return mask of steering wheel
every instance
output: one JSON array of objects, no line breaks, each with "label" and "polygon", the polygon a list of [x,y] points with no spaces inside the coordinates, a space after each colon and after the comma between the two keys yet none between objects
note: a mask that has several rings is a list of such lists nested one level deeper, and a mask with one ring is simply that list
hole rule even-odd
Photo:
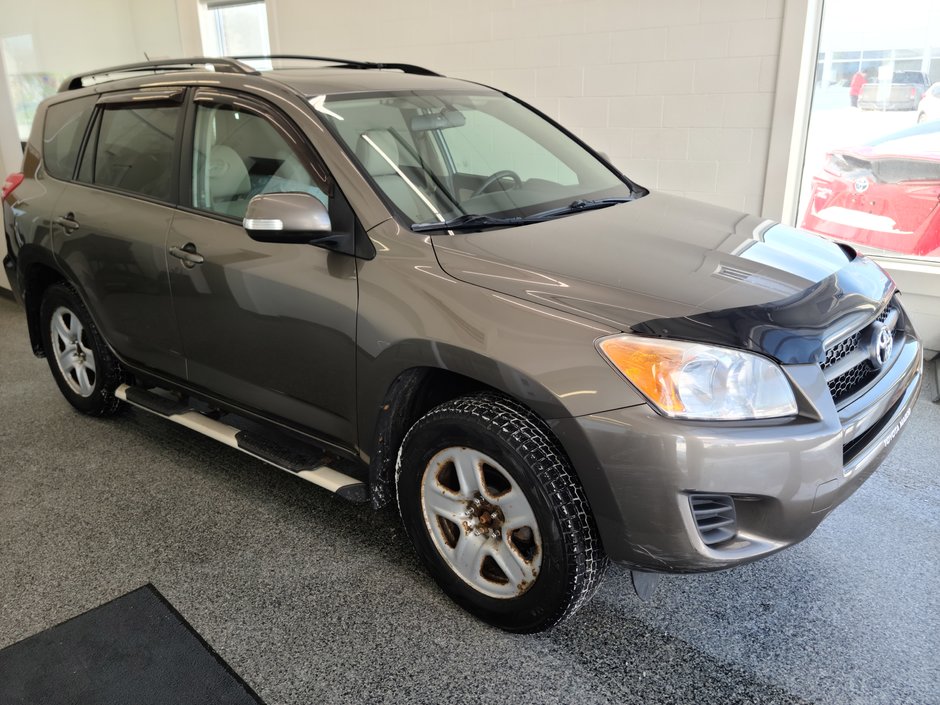
[{"label": "steering wheel", "polygon": [[522,180],[517,173],[511,170],[500,170],[487,177],[481,185],[471,194],[470,199],[474,198],[484,193],[487,189],[500,180],[508,178],[512,179],[514,183],[513,188],[521,188],[522,184]]}]

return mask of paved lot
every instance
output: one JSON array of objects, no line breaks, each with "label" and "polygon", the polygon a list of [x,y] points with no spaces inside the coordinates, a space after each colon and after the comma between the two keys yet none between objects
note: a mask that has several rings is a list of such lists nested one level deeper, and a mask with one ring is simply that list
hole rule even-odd
[{"label": "paved lot", "polygon": [[29,355],[22,314],[10,300],[0,301],[0,648],[151,581],[268,703],[452,702],[547,703],[785,703],[940,704],[937,682],[940,647],[940,491],[938,487],[940,407],[929,402],[935,391],[928,387],[888,462],[804,544],[765,561],[721,574],[665,578],[652,603],[636,600],[626,572],[614,569],[594,601],[571,622],[547,634],[531,637],[507,635],[479,624],[449,602],[419,567],[395,516],[340,501],[321,490],[178,427],[136,411],[103,422],[75,414],[59,395],[44,362]]}]

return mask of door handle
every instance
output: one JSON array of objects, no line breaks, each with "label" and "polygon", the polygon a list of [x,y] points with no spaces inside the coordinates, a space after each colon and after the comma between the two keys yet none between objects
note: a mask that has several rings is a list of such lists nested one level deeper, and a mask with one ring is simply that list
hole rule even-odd
[{"label": "door handle", "polygon": [[67,235],[70,234],[76,230],[79,229],[80,225],[74,218],[74,213],[70,212],[65,216],[60,216],[54,219],[54,223],[63,227]]},{"label": "door handle", "polygon": [[169,254],[181,260],[184,266],[188,268],[192,268],[197,264],[202,264],[204,261],[204,257],[197,253],[194,243],[188,243],[180,247],[173,246],[169,248]]}]

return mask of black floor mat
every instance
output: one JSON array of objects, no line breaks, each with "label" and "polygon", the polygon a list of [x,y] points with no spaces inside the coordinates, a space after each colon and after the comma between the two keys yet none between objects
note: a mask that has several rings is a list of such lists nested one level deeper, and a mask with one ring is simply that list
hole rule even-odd
[{"label": "black floor mat", "polygon": [[236,705],[263,705],[262,701],[228,666],[152,585],[146,585],[112,601],[10,646],[0,650],[0,704],[11,705],[203,705],[221,703]]}]

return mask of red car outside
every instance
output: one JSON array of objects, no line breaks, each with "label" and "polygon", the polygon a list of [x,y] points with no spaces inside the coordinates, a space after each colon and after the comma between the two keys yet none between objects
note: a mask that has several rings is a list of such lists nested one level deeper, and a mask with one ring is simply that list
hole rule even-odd
[{"label": "red car outside", "polygon": [[823,172],[813,177],[811,195],[801,226],[806,229],[857,246],[861,249],[924,256],[940,256],[940,122],[930,122],[877,139],[860,147],[834,151],[829,154]]}]

